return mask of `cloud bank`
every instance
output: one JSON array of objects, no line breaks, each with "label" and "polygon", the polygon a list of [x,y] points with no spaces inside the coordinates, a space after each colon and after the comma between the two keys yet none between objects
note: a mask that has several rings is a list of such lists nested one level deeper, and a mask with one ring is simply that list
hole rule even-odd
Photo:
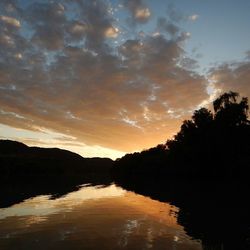
[{"label": "cloud bank", "polygon": [[[128,38],[123,30],[130,30],[131,26],[118,21],[113,12],[113,7],[101,0],[67,1],[34,1],[26,7],[20,6],[14,1],[1,1],[0,25],[0,123],[13,127],[35,131],[39,131],[45,128],[74,138],[75,143],[83,143],[89,145],[96,145],[126,152],[138,150],[153,146],[164,141],[175,133],[183,120],[208,97],[206,90],[207,83],[204,77],[184,65],[188,59],[183,48],[186,41],[189,37],[187,33],[180,29],[177,22],[180,17],[171,9],[169,17],[159,17],[154,29],[150,31],[145,31],[142,36],[136,33]],[[143,1],[128,1],[123,2],[123,7],[124,14],[143,29],[145,23],[150,22],[151,10]],[[222,79],[229,69],[225,67],[213,72]],[[245,65],[237,65],[239,70],[234,69],[233,74],[244,74]],[[228,88],[234,87],[229,78]],[[244,85],[243,81],[237,86]]]},{"label": "cloud bank", "polygon": [[210,72],[210,77],[213,81],[214,87],[222,92],[233,90],[239,93],[243,96],[250,98],[250,61],[248,57],[246,58],[247,59],[240,62],[225,63],[211,69]]}]

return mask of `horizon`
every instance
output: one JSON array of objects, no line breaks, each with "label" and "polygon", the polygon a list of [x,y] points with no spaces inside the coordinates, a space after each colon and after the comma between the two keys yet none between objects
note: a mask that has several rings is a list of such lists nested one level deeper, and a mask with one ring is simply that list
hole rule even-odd
[{"label": "horizon", "polygon": [[238,92],[242,96],[250,97],[250,47],[249,16],[250,2],[229,0],[200,2],[193,0],[186,1],[100,0],[69,1],[65,0],[51,1],[4,0],[0,5],[0,138],[24,142],[27,146],[54,147],[68,150],[86,157],[107,157],[113,159],[119,158],[128,153],[141,151],[165,142],[178,132],[182,121],[190,118],[194,110],[202,106],[210,108],[212,102],[219,94],[230,90]]}]

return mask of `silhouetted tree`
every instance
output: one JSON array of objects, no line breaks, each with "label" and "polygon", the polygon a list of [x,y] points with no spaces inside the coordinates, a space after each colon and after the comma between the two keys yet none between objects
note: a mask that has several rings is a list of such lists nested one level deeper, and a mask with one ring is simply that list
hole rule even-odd
[{"label": "silhouetted tree", "polygon": [[222,94],[219,98],[216,99],[213,103],[215,114],[215,119],[217,123],[223,126],[235,126],[245,124],[249,123],[248,122],[247,118],[248,116],[248,110],[249,108],[248,103],[248,99],[244,96],[239,102],[238,100],[239,98],[239,94],[235,92],[230,91],[230,92]]},{"label": "silhouetted tree", "polygon": [[214,108],[214,112],[204,108],[194,111],[190,120],[185,120],[181,126],[180,131],[170,140],[163,146],[146,150],[141,153],[127,155],[116,162],[115,166],[122,168],[122,173],[133,173],[133,177],[141,178],[150,172],[150,176],[155,175],[159,178],[175,176],[190,177],[201,178],[199,177],[212,178],[226,178],[250,173],[246,166],[250,163],[250,128],[248,118],[248,99],[245,97],[241,98],[238,93],[230,91],[221,95],[213,102]]},{"label": "silhouetted tree", "polygon": [[[117,183],[126,188],[161,201],[167,201],[179,207],[178,222],[185,227],[186,232],[191,236],[201,240],[205,249],[222,249],[223,245],[227,249],[250,249],[249,234],[250,217],[249,212],[249,206],[246,198],[249,194],[250,186],[249,182],[250,174],[250,124],[248,120],[248,101],[246,97],[241,98],[238,93],[230,91],[221,95],[213,102],[214,112],[204,108],[195,111],[190,120],[185,120],[177,134],[163,145],[138,153],[127,155],[115,162],[114,171]],[[232,226],[228,228],[228,220],[232,221]]]},{"label": "silhouetted tree", "polygon": [[210,125],[213,121],[213,116],[212,112],[205,108],[201,108],[201,109],[195,111],[192,117],[192,119],[194,123],[197,128],[205,128]]},{"label": "silhouetted tree", "polygon": [[239,97],[239,94],[236,92],[234,92],[230,91],[230,92],[222,94],[222,95],[213,102],[214,111],[217,113],[219,110],[224,109],[228,106],[229,106],[233,103],[236,103],[237,97]]}]

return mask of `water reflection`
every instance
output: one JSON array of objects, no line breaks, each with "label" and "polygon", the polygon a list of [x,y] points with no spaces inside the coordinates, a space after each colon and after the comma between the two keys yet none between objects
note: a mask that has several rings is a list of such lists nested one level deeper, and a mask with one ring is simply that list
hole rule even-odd
[{"label": "water reflection", "polygon": [[91,186],[85,183],[81,189],[75,192],[70,193],[64,196],[57,199],[50,199],[54,196],[50,195],[42,195],[38,196],[28,199],[23,202],[14,205],[8,208],[0,209],[0,219],[3,219],[7,217],[14,216],[44,216],[61,212],[62,211],[67,211],[71,210],[78,205],[80,205],[85,202],[89,200],[95,200],[108,197],[114,197],[121,196],[126,192],[121,188],[119,188],[114,185],[108,187],[96,186]]},{"label": "water reflection", "polygon": [[169,202],[179,208],[177,219],[177,223],[183,226],[188,235],[196,239],[199,239],[202,244],[203,249],[210,250],[234,249],[241,250],[246,250],[250,249],[250,204],[247,198],[249,196],[250,186],[248,181],[226,180],[225,181],[217,180],[212,181],[208,180],[196,180],[184,181],[170,180],[163,182],[155,182],[152,178],[139,181],[134,180],[129,182],[125,181],[118,184],[127,190],[131,190],[137,193],[148,196],[154,199],[164,202]]},{"label": "water reflection", "polygon": [[18,178],[1,179],[0,184],[0,208],[5,208],[23,201],[33,197],[47,194],[51,195],[51,198],[54,199],[64,196],[71,192],[77,191],[82,184],[92,183],[94,185],[105,185],[107,186],[111,184],[111,178],[108,176],[99,175],[89,176],[88,175],[84,176],[78,175],[80,176],[59,176],[55,178],[54,176],[22,176]]},{"label": "water reflection", "polygon": [[201,249],[200,243],[191,239],[185,232],[183,227],[177,223],[178,208],[170,205],[170,204],[157,201],[150,198],[127,191],[114,185],[106,186],[94,186],[86,185],[77,190],[57,199],[53,199],[48,195],[42,195],[31,198],[7,208],[0,209],[0,249],[20,249],[126,249]]}]

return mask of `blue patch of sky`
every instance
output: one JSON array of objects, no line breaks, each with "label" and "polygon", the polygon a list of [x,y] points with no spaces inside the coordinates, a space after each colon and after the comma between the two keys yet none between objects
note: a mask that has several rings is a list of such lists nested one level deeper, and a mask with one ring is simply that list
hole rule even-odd
[{"label": "blue patch of sky", "polygon": [[[155,31],[156,23],[158,16],[167,17],[167,8],[171,5],[175,8],[177,12],[182,13],[183,19],[187,19],[179,23],[182,30],[191,33],[191,37],[186,41],[185,48],[187,55],[197,60],[200,67],[197,71],[204,72],[215,64],[235,60],[241,60],[245,58],[246,54],[245,54],[250,48],[250,31],[249,27],[250,19],[250,1],[242,0],[237,1],[233,0],[212,0],[208,1],[194,0],[183,0],[167,1],[155,0],[146,2],[151,11],[151,19],[148,23],[135,25],[132,30],[124,34],[124,38],[134,38],[139,31],[141,30],[147,33],[151,33]],[[125,26],[128,12],[125,10],[121,10],[115,14]],[[200,17],[195,21],[188,20],[187,16],[197,15]],[[110,1],[117,6],[122,1],[114,0]]]},{"label": "blue patch of sky", "polygon": [[200,52],[203,56],[197,59],[201,68],[205,69],[210,67],[215,63],[221,63],[226,61],[241,60],[245,57],[245,52],[250,49],[250,32],[249,28],[250,18],[250,1],[242,0],[237,1],[229,0],[214,1],[216,0],[204,1],[194,0],[186,1],[176,0],[175,5],[182,10],[189,14],[195,14],[199,15],[199,19],[194,22],[187,22],[183,23],[184,29],[191,33],[191,38],[186,44],[186,51],[192,56],[194,48],[198,54]]}]

